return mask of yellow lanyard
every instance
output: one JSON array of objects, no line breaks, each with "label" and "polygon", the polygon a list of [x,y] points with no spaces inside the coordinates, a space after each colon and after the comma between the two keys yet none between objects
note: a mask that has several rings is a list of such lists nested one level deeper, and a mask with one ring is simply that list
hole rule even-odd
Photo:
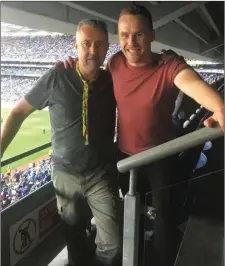
[{"label": "yellow lanyard", "polygon": [[76,66],[76,70],[83,84],[83,91],[82,108],[82,117],[83,131],[83,135],[85,138],[85,145],[88,145],[89,143],[88,126],[88,96],[89,82],[83,79],[79,70],[78,65],[77,63]]}]

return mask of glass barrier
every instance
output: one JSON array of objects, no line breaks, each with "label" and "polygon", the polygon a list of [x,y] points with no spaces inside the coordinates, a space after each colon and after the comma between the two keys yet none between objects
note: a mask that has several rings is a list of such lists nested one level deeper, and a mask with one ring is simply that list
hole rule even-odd
[{"label": "glass barrier", "polygon": [[214,265],[212,266],[222,265],[223,251],[224,207],[224,172],[222,168],[213,172],[196,176],[200,171],[195,174],[191,179],[180,182],[173,185],[157,189],[146,194],[145,203],[144,214],[141,215],[140,222],[141,231],[139,237],[139,255],[143,254],[139,259],[138,265],[150,266],[183,266],[190,265],[194,266],[207,265]]}]

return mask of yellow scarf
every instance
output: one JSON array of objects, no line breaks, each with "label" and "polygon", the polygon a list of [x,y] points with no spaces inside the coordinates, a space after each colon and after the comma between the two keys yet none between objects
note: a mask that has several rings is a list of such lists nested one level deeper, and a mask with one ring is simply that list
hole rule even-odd
[{"label": "yellow scarf", "polygon": [[83,84],[83,90],[82,107],[82,117],[83,131],[83,135],[85,138],[85,145],[88,145],[89,143],[88,126],[88,93],[89,85],[90,83],[82,78],[81,74],[79,70],[78,64],[76,64],[76,69],[77,73],[79,76]]}]

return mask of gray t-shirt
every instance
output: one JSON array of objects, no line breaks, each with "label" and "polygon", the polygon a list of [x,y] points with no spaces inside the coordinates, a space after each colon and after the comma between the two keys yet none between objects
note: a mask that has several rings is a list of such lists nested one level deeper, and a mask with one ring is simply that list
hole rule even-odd
[{"label": "gray t-shirt", "polygon": [[83,85],[75,69],[65,69],[64,66],[55,66],[47,71],[37,82],[35,86],[25,95],[25,99],[34,107],[40,110],[48,106],[52,131],[52,145],[53,151],[52,155],[53,165],[56,169],[68,172],[72,174],[76,172],[83,174],[88,174],[106,165],[114,160],[113,144],[113,140],[115,128],[115,114],[116,104],[114,96],[112,79],[110,73],[102,70],[98,79],[92,83],[89,91],[88,108],[89,145],[85,145],[85,139],[82,134],[82,105]]}]

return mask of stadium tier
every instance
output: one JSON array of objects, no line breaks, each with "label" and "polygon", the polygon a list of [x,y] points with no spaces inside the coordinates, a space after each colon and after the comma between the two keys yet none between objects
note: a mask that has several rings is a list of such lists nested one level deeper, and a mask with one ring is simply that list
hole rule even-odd
[{"label": "stadium tier", "polygon": [[[74,36],[60,35],[58,36],[28,36],[12,37],[7,36],[1,38],[1,61],[18,61],[22,62],[27,61],[33,62],[37,61],[44,62],[55,62],[58,60],[63,60],[69,55],[76,57],[77,55],[74,49]],[[111,44],[108,52],[106,58],[106,62],[112,55],[120,50],[120,46],[116,44]]]},{"label": "stadium tier", "polygon": [[19,170],[14,170],[8,169],[7,173],[1,175],[1,188],[2,186],[1,195],[1,205],[3,209],[19,200],[20,199],[25,196],[39,188],[51,180],[51,163],[50,165],[51,160],[47,159],[37,163],[33,163],[29,165],[27,169]]}]

